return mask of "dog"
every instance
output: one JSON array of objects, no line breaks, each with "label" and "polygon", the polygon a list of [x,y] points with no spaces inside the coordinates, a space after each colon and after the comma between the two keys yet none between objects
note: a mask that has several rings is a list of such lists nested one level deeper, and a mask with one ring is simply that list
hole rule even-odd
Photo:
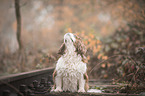
[{"label": "dog", "polygon": [[56,92],[63,92],[61,91],[68,92],[66,91],[73,92],[86,92],[89,88],[88,82],[87,67],[85,53],[86,53],[86,49],[83,43],[82,42],[81,38],[76,35],[75,35],[71,33],[66,33],[64,36],[64,42],[61,46],[58,53],[59,54],[62,56],[58,59],[56,66],[55,71],[54,69],[53,75],[54,85],[51,91]]}]

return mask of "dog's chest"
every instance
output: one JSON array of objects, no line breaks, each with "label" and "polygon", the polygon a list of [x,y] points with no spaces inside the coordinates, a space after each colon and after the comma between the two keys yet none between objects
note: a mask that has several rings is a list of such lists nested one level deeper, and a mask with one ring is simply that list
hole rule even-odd
[{"label": "dog's chest", "polygon": [[81,56],[75,55],[64,55],[63,57],[59,58],[58,63],[57,61],[56,69],[58,73],[58,75],[69,76],[67,75],[72,76],[76,75],[75,76],[78,74],[84,74],[86,71],[86,65],[83,61],[82,63]]}]

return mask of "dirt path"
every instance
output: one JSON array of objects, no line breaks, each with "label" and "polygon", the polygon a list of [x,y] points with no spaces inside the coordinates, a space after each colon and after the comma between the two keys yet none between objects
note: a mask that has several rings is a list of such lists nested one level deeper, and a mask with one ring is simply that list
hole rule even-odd
[{"label": "dirt path", "polygon": [[[114,85],[112,80],[90,80],[89,82],[90,90],[89,88],[88,92],[84,93],[72,93],[66,92],[56,93],[52,92],[54,93],[48,93],[44,95],[47,96],[141,96],[138,94],[132,94],[124,93],[122,92],[121,94],[122,89],[126,87],[124,86],[127,86],[127,84],[119,83],[115,84]],[[43,96],[41,95],[36,95],[39,96]]]}]

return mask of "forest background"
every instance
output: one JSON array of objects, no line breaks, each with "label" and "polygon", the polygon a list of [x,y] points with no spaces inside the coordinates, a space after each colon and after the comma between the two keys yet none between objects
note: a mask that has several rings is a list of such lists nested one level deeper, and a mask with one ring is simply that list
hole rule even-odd
[{"label": "forest background", "polygon": [[131,84],[136,87],[145,85],[145,0],[28,0],[20,0],[21,26],[21,37],[20,41],[22,46],[18,43],[17,32],[17,23],[15,9],[15,4],[14,0],[1,0],[0,7],[0,71],[0,76],[12,74],[39,69],[50,67],[55,67],[56,62],[59,57],[57,53],[59,48],[63,41],[63,35],[68,32],[74,33],[81,37],[88,50],[86,55],[88,62],[88,74],[91,79],[111,79],[119,81],[125,81]]}]

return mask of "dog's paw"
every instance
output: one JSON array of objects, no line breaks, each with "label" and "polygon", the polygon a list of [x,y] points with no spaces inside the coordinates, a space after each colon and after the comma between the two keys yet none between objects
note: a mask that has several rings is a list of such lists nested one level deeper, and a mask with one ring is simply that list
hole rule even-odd
[{"label": "dog's paw", "polygon": [[54,92],[54,89],[51,89],[50,92]]},{"label": "dog's paw", "polygon": [[64,91],[60,88],[57,88],[53,91],[56,92],[61,92]]},{"label": "dog's paw", "polygon": [[79,93],[81,92],[85,93],[83,92],[87,92],[83,89],[79,89],[78,91]]},{"label": "dog's paw", "polygon": [[50,92],[54,92],[55,87],[53,86],[50,91]]}]

